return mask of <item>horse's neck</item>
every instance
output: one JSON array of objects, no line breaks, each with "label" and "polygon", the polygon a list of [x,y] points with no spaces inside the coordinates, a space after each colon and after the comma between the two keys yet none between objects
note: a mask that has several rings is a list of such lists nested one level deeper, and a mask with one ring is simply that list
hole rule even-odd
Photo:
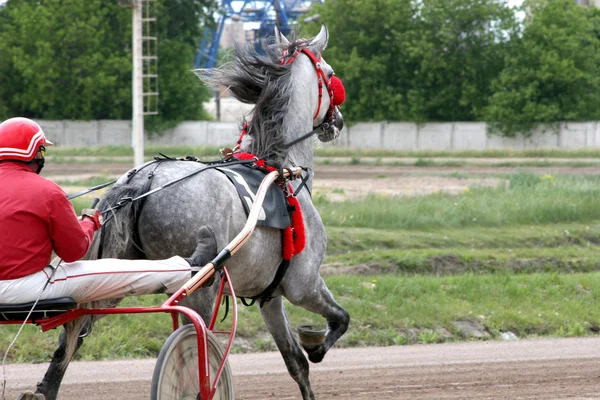
[{"label": "horse's neck", "polygon": [[[300,57],[294,62],[299,64],[297,69],[293,70],[295,85],[292,96],[290,107],[290,111],[287,115],[284,122],[284,134],[287,144],[313,130],[313,117],[317,104],[318,98],[316,94],[318,85],[317,76],[311,63],[307,57]],[[311,136],[295,144],[288,149],[286,158],[284,164],[289,165],[307,167],[312,169],[314,165],[314,137]]]}]

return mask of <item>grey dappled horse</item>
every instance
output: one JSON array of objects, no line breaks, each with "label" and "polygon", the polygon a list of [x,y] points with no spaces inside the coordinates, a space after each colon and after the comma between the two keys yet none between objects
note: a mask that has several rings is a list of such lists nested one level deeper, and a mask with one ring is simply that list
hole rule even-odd
[{"label": "grey dappled horse", "polygon": [[[329,117],[330,101],[327,90],[323,90],[322,103],[319,107],[319,80],[315,67],[307,55],[300,52],[292,63],[281,63],[282,58],[305,45],[317,58],[327,46],[328,30],[324,26],[313,40],[297,40],[291,43],[277,31],[277,41],[266,49],[266,55],[259,55],[248,49],[235,49],[233,62],[211,74],[210,81],[228,87],[236,98],[242,102],[255,104],[242,150],[261,156],[268,154],[283,166],[314,167],[314,142],[312,137],[285,148],[287,144],[317,127]],[[219,251],[240,232],[246,221],[246,214],[236,190],[225,175],[215,170],[207,170],[147,197],[137,219],[133,221],[135,204],[122,208],[114,214],[112,223],[106,224],[101,233],[103,238],[102,257],[161,259],[175,255],[190,256],[199,241],[198,232],[201,227],[209,227],[214,232]],[[264,321],[283,357],[289,373],[298,384],[304,399],[315,399],[309,380],[309,364],[289,324],[284,307],[283,296],[291,303],[323,316],[328,327],[323,345],[307,350],[310,361],[319,363],[329,349],[347,329],[350,316],[334,299],[318,272],[326,251],[326,233],[320,217],[311,200],[309,189],[299,191],[298,199],[302,209],[306,233],[306,248],[294,257],[284,278],[274,293],[274,298],[264,304],[260,311]],[[237,296],[251,297],[261,293],[272,281],[282,258],[281,231],[258,226],[251,238],[226,265]],[[55,398],[72,350],[78,348],[82,340],[79,336],[81,322],[67,326],[48,371],[37,389],[51,399]],[[128,184],[126,173],[101,201],[99,208],[105,210],[125,196],[133,197],[143,192],[148,168],[135,175]],[[200,168],[202,164],[186,161],[162,162],[155,171],[152,188],[158,187]],[[195,292],[186,305],[198,311],[206,321],[212,310],[212,297],[218,285],[214,284]],[[341,124],[339,118],[336,126],[316,136],[323,142],[338,137]],[[322,59],[320,65],[328,79],[333,73],[331,67]],[[97,234],[89,258],[97,257],[99,240]],[[312,189],[312,178],[307,185]]]}]

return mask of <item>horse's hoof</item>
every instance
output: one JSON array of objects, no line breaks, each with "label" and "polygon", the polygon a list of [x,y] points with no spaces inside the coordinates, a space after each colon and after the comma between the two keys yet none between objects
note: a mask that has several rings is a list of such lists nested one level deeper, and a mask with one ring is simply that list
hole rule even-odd
[{"label": "horse's hoof", "polygon": [[299,336],[300,342],[304,348],[311,348],[313,349],[323,345],[325,340],[325,336],[326,330],[324,329],[322,330],[314,329],[312,325],[302,325],[297,328],[297,331]]},{"label": "horse's hoof", "polygon": [[45,400],[46,398],[43,394],[37,393],[35,393],[31,391],[27,391],[22,393],[17,397],[17,400]]},{"label": "horse's hoof", "polygon": [[310,325],[302,325],[297,328],[300,341],[300,343],[306,352],[310,361],[314,363],[318,363],[322,361],[325,355],[324,344],[326,334],[326,330],[319,330],[315,329]]},{"label": "horse's hoof", "polygon": [[311,349],[305,349],[307,353],[309,361],[313,363],[320,363],[324,358],[326,352],[324,346],[319,346],[319,347]]}]

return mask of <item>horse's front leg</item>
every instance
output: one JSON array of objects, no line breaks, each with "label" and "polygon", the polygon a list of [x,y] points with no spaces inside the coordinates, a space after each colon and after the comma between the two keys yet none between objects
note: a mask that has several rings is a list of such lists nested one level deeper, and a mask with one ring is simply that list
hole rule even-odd
[{"label": "horse's front leg", "polygon": [[291,330],[284,306],[281,295],[269,301],[265,302],[264,306],[260,309],[262,317],[278,348],[283,358],[289,373],[299,386],[302,396],[304,400],[314,400],[314,396],[309,379],[309,367],[308,362]]},{"label": "horse's front leg", "polygon": [[[70,359],[66,360],[67,343],[65,330],[63,330],[59,337],[58,347],[54,353],[51,361],[42,381],[38,383],[36,393],[40,393],[44,395],[47,400],[55,400],[56,398],[62,381],[69,363]],[[83,342],[83,338],[78,336],[75,351],[77,351]]]}]

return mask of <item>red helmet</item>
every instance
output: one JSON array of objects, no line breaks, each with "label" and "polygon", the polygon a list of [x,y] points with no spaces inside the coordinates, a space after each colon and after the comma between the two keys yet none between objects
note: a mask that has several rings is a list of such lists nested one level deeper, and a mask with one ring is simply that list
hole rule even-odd
[{"label": "red helmet", "polygon": [[10,160],[31,161],[34,157],[40,146],[52,145],[52,142],[46,139],[45,135],[41,127],[35,122],[30,119],[19,117],[6,120],[0,124],[0,160]]}]

